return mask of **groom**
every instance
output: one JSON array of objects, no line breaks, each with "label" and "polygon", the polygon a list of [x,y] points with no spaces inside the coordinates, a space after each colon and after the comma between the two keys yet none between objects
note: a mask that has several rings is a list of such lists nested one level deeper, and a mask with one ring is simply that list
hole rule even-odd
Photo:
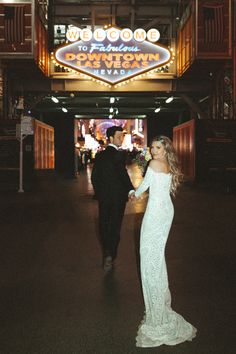
[{"label": "groom", "polygon": [[97,154],[95,160],[92,172],[91,179],[95,193],[99,208],[99,229],[100,239],[103,251],[103,267],[105,271],[110,271],[113,266],[113,262],[117,254],[117,250],[120,239],[120,233],[122,221],[129,192],[134,190],[125,166],[125,160],[121,151],[117,150],[122,144],[124,136],[122,127],[118,126],[113,126],[108,128],[106,133],[109,143],[106,149],[102,152]]}]

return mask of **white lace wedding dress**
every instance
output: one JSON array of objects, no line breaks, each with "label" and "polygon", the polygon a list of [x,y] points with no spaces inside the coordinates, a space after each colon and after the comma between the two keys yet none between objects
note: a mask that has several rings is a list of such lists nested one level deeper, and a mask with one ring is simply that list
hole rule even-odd
[{"label": "white lace wedding dress", "polygon": [[141,347],[155,347],[163,344],[170,345],[175,345],[187,340],[192,340],[196,334],[196,329],[181,316],[171,309],[171,295],[169,290],[166,264],[165,259],[165,247],[172,222],[174,213],[173,205],[170,196],[170,188],[172,175],[160,172],[156,172],[149,166],[147,172],[143,181],[135,192],[135,196],[138,197],[149,188],[149,197],[141,228],[140,251],[141,273],[142,285],[145,307],[145,313],[144,318],[139,327],[136,339],[136,346]]}]

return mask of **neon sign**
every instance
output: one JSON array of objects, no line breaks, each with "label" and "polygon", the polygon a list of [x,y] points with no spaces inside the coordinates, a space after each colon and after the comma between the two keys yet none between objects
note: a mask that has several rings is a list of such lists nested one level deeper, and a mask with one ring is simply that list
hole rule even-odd
[{"label": "neon sign", "polygon": [[57,49],[54,56],[57,63],[77,72],[87,75],[92,78],[100,80],[108,84],[115,85],[123,81],[128,80],[137,76],[154,70],[169,63],[173,58],[172,53],[168,48],[161,45],[154,44],[160,37],[159,31],[152,29],[146,33],[144,29],[138,29],[133,32],[129,29],[125,29],[121,30],[111,26],[108,30],[98,29],[92,33],[89,29],[80,30],[76,28],[71,28],[67,33],[67,37],[72,42]]},{"label": "neon sign", "polygon": [[110,42],[115,42],[120,38],[123,42],[127,42],[134,39],[138,42],[143,42],[147,38],[151,42],[157,42],[160,37],[160,32],[156,29],[150,29],[147,33],[144,29],[140,28],[136,29],[133,33],[129,28],[125,28],[121,30],[117,29],[119,28],[112,27],[106,30],[99,28],[92,32],[89,28],[82,29],[75,27],[70,27],[66,33],[67,41],[74,42],[80,39],[85,42],[89,41],[93,38],[95,40],[99,42],[104,41],[106,36]]}]

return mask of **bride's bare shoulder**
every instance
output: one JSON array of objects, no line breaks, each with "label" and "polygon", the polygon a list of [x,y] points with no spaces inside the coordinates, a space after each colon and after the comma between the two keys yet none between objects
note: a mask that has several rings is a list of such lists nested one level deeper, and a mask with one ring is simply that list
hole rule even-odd
[{"label": "bride's bare shoulder", "polygon": [[157,165],[158,164],[158,160],[156,160],[152,159],[151,161],[150,159],[149,166],[152,167],[153,167]]},{"label": "bride's bare shoulder", "polygon": [[162,164],[159,160],[155,159],[157,160],[152,159],[149,164],[149,168],[150,167],[155,170],[159,170],[161,168]]},{"label": "bride's bare shoulder", "polygon": [[154,171],[159,172],[169,172],[169,167],[167,163],[158,159],[152,159],[149,164],[149,167],[153,169]]}]

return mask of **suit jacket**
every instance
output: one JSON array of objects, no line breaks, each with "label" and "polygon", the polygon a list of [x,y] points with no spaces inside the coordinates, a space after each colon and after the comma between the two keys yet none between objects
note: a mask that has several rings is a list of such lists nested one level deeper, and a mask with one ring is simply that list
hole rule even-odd
[{"label": "suit jacket", "polygon": [[128,201],[128,192],[134,188],[131,182],[125,166],[125,160],[124,155],[121,151],[117,151],[114,147],[108,145],[108,147],[102,152],[97,154],[95,159],[91,177],[91,179],[95,193],[96,198],[100,201],[107,201],[109,200],[113,202],[120,201]]}]

